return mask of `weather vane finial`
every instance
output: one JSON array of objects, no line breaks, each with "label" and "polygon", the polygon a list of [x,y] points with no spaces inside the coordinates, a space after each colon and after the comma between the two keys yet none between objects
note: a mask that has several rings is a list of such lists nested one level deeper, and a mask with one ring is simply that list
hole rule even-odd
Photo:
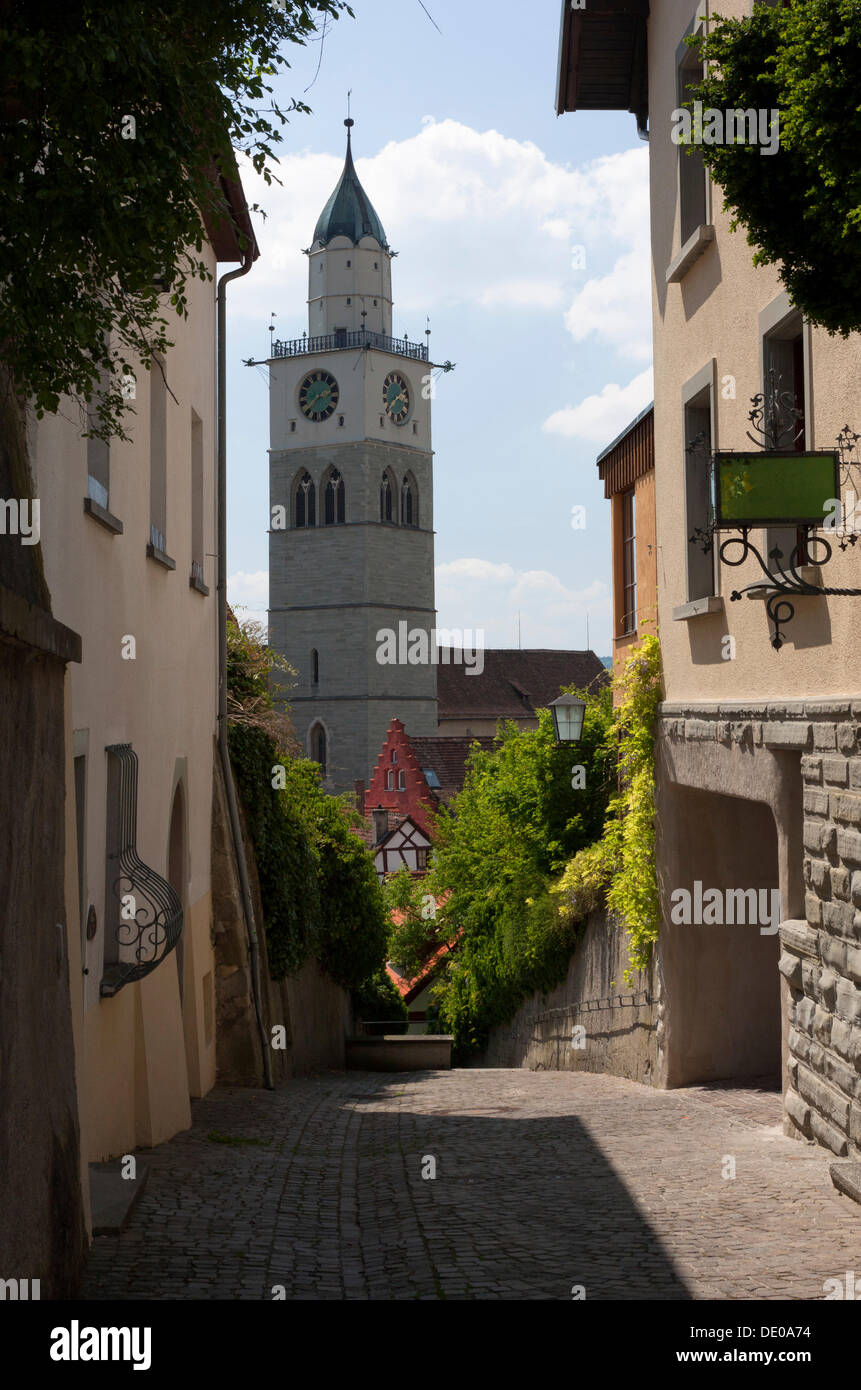
[{"label": "weather vane finial", "polygon": [[351,89],[349,89],[347,93],[347,106],[348,112],[347,117],[344,122],[344,124],[347,128],[348,138],[348,145],[350,141],[350,132],[351,128],[354,124],[354,122],[350,115],[350,107]]}]

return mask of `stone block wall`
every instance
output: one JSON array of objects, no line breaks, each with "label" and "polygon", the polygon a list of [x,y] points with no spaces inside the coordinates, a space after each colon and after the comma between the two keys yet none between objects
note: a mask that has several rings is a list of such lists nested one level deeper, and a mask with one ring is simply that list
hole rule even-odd
[{"label": "stone block wall", "polygon": [[[804,892],[792,893],[780,930],[779,972],[783,979],[785,1127],[788,1133],[814,1139],[838,1155],[861,1156],[861,702],[850,698],[736,705],[662,705],[658,729],[659,762],[678,783],[742,797],[756,797],[771,804],[783,850],[791,846],[790,880],[801,866]],[[797,770],[787,775],[786,755],[797,756]],[[799,816],[800,837],[789,822]],[[673,824],[666,824],[662,834],[672,836]]]},{"label": "stone block wall", "polygon": [[809,748],[803,759],[805,919],[782,926],[780,969],[790,990],[790,1084],[784,1101],[791,1128],[831,1149],[835,1154],[861,1157],[861,751],[859,745],[861,706],[830,703],[809,708]]},{"label": "stone block wall", "polygon": [[[212,859],[213,937],[216,966],[216,1040],[217,1080],[221,1085],[262,1086],[263,1066],[253,998],[249,952],[220,759],[216,748],[214,772]],[[285,1028],[286,1047],[271,1049],[272,1075],[276,1086],[296,1076],[345,1066],[345,1040],[353,1025],[350,994],[329,978],[311,958],[296,974],[278,982],[270,979],[260,889],[254,852],[240,804],[240,815],[261,954],[262,1000],[266,1037],[276,1024]]]},{"label": "stone block wall", "polygon": [[[509,1023],[492,1028],[486,1050],[475,1059],[473,1065],[538,1070],[576,1070],[613,1074],[649,1084],[653,1083],[656,1059],[656,1023],[655,977],[651,969],[626,986],[623,974],[628,965],[627,937],[623,926],[601,909],[591,912],[573,954],[565,981],[547,994],[535,994],[525,1001]],[[572,1046],[573,1030],[579,1024],[585,1031],[582,1047]]]}]

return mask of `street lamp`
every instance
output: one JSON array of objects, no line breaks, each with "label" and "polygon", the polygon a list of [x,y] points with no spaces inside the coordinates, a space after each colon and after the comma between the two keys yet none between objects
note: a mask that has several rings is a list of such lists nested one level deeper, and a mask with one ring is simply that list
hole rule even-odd
[{"label": "street lamp", "polygon": [[582,699],[570,694],[563,694],[548,705],[552,714],[557,747],[579,742],[581,736],[586,705]]}]

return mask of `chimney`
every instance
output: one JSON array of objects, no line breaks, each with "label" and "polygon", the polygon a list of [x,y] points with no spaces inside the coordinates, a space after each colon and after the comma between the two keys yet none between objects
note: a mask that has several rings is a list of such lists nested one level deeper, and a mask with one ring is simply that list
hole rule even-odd
[{"label": "chimney", "polygon": [[389,827],[388,822],[388,810],[380,806],[372,811],[374,827],[374,843],[378,845],[388,832]]},{"label": "chimney", "polygon": [[359,814],[364,814],[365,781],[362,779],[354,781],[354,791],[356,804],[356,808]]}]

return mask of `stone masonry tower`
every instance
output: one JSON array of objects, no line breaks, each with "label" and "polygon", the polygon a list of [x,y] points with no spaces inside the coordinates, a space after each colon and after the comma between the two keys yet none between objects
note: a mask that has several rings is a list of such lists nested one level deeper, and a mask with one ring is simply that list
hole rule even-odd
[{"label": "stone masonry tower", "polygon": [[391,262],[393,257],[380,221],[358,179],[352,160],[349,119],[344,172],[319,218],[309,251],[308,334],[295,341],[275,342],[270,360],[270,485],[269,641],[298,671],[298,683],[287,696],[304,753],[323,765],[329,791],[352,790],[357,779],[368,783],[392,717],[401,719],[411,734],[430,736],[437,734],[436,665],[429,663],[380,664],[381,629],[401,634],[399,657],[424,649],[433,651],[431,632],[435,626],[430,375],[427,345],[392,338]]}]

